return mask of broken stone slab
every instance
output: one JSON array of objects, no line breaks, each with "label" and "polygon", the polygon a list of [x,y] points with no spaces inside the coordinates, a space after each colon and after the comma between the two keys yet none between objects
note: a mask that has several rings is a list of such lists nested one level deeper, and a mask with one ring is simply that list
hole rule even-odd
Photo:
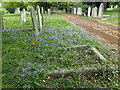
[{"label": "broken stone slab", "polygon": [[88,67],[83,67],[75,69],[71,68],[72,69],[64,69],[51,71],[47,72],[48,73],[44,75],[54,77],[59,77],[63,75],[67,76],[74,75],[72,74],[77,73],[87,75],[93,74],[93,73],[101,71],[106,71],[106,70],[112,73],[115,69],[111,67],[107,67],[104,65],[97,64],[91,67],[90,66]]},{"label": "broken stone slab", "polygon": [[66,47],[66,49],[71,48],[90,48],[102,61],[106,63],[107,61],[108,63],[107,59],[104,58],[100,53],[101,52],[97,52],[99,51],[94,47],[88,44],[84,45],[78,45],[70,47]]}]

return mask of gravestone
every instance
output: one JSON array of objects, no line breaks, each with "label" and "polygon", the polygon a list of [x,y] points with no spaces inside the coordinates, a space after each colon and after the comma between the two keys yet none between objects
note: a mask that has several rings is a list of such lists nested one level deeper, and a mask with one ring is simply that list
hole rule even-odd
[{"label": "gravestone", "polygon": [[48,9],[48,16],[52,15],[51,14],[51,9]]},{"label": "gravestone", "polygon": [[113,8],[113,5],[110,5],[110,8]]},{"label": "gravestone", "polygon": [[4,28],[3,19],[3,12],[4,11],[0,10],[0,29],[2,30],[6,29]]},{"label": "gravestone", "polygon": [[103,16],[103,10],[104,6],[102,2],[99,7],[99,9],[98,16],[101,17]]},{"label": "gravestone", "polygon": [[26,12],[24,8],[23,11],[23,22],[26,22]]},{"label": "gravestone", "polygon": [[33,7],[31,7],[31,16],[33,27],[33,28],[35,31],[36,36],[38,36],[39,35],[38,26],[37,22],[36,17],[35,11]]},{"label": "gravestone", "polygon": [[42,15],[41,15],[39,6],[37,6],[38,19],[38,23],[39,31],[42,31]]},{"label": "gravestone", "polygon": [[43,7],[41,7],[41,11],[42,19],[42,26],[44,23],[44,12]]},{"label": "gravestone", "polygon": [[94,8],[93,6],[92,11],[91,17],[94,17]]},{"label": "gravestone", "polygon": [[94,10],[94,17],[97,17],[97,7],[95,7]]},{"label": "gravestone", "polygon": [[118,5],[115,5],[114,8],[118,8]]},{"label": "gravestone", "polygon": [[26,22],[26,12],[24,8],[21,12],[20,21],[20,23],[22,23]]},{"label": "gravestone", "polygon": [[88,17],[90,17],[91,13],[91,7],[89,7],[88,10]]},{"label": "gravestone", "polygon": [[77,14],[76,9],[75,7],[74,10],[74,14]]},{"label": "gravestone", "polygon": [[24,14],[23,16],[24,12],[23,11],[19,12],[21,13],[20,18],[20,23],[23,23],[24,21]]},{"label": "gravestone", "polygon": [[15,13],[20,13],[20,8],[17,8],[15,11]]},{"label": "gravestone", "polygon": [[71,14],[74,14],[74,11],[72,7],[71,10]]},{"label": "gravestone", "polygon": [[78,8],[77,11],[77,15],[82,15],[82,8]]},{"label": "gravestone", "polygon": [[67,10],[63,9],[63,12],[66,13],[66,11]]}]

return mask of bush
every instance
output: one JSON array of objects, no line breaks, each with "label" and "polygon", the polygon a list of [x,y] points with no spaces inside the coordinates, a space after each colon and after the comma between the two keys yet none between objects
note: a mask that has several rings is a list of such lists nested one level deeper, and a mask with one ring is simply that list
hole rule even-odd
[{"label": "bush", "polygon": [[11,7],[7,7],[6,10],[10,13],[14,13],[15,12],[15,8]]}]

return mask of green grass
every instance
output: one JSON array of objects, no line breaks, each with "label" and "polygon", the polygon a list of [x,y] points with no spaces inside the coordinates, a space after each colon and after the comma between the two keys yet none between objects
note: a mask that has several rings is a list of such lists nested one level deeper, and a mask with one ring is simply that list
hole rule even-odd
[{"label": "green grass", "polygon": [[[50,15],[52,16],[45,19],[43,32],[37,37],[35,35],[33,30],[20,31],[16,31],[16,29],[20,29],[25,27],[20,27],[14,26],[13,22],[16,22],[16,24],[19,24],[19,15],[15,15],[11,14],[7,15],[7,13],[4,18],[5,20],[5,26],[9,26],[13,29],[3,30],[2,33],[2,54],[3,58],[2,61],[3,61],[2,70],[3,88],[16,88],[14,87],[21,88],[63,88],[61,87],[68,88],[102,88],[100,87],[109,88],[118,88],[117,71],[117,65],[118,61],[117,57],[114,56],[114,50],[103,46],[100,41],[99,41],[94,37],[83,31],[82,31],[77,27],[64,20],[62,17],[56,14]],[[110,72],[102,70],[100,71],[102,72],[94,72],[90,75],[86,75],[75,73],[71,76],[66,76],[68,77],[63,76],[59,77],[53,77],[45,76],[45,74],[49,71],[53,70],[70,69],[72,68],[76,70],[81,67],[85,67],[88,66],[93,67],[94,65],[98,65],[102,64],[102,63],[98,57],[90,50],[86,48],[82,50],[73,49],[67,50],[66,47],[71,46],[79,45],[83,45],[84,44],[88,44],[92,45],[97,48],[102,55],[107,59],[111,59],[112,63],[115,63],[111,65],[116,69],[115,72]],[[26,26],[31,25],[30,21],[32,20],[28,19],[29,21],[25,23]],[[11,19],[15,17],[18,19]],[[29,18],[29,15],[26,17]],[[80,51],[81,53],[77,52]],[[107,68],[109,65],[108,63]]]},{"label": "green grass", "polygon": [[118,18],[119,11],[118,10],[120,9],[114,9],[108,8],[104,13],[103,15],[109,15],[114,16],[116,17],[111,17],[104,19],[96,17],[90,17],[90,18],[99,20],[105,22],[107,22],[113,24],[120,24],[119,18],[120,18],[119,16]]}]

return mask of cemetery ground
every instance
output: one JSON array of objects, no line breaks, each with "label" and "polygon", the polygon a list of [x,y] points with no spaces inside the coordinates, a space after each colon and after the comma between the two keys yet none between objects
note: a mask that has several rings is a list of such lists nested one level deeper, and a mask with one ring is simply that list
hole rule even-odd
[{"label": "cemetery ground", "polygon": [[[115,49],[112,48],[107,46],[102,45],[101,41],[100,41],[80,28],[68,22],[62,17],[56,14],[54,14],[49,17],[45,18],[43,31],[41,32],[40,33],[38,37],[35,36],[35,32],[30,28],[32,28],[31,23],[30,16],[31,15],[27,14],[27,22],[23,24],[20,24],[20,19],[19,21],[20,15],[18,14],[8,14],[4,15],[4,23],[6,27],[6,30],[2,30],[2,63],[3,61],[2,70],[2,80],[3,88],[16,88],[14,87],[21,88],[66,88],[118,88],[118,59],[115,55]],[[104,62],[88,47],[83,47],[73,48],[77,46],[75,45],[84,45],[93,46],[106,58],[108,62]],[[65,74],[60,74],[63,72]],[[56,71],[54,70],[58,70],[58,72]]]}]

